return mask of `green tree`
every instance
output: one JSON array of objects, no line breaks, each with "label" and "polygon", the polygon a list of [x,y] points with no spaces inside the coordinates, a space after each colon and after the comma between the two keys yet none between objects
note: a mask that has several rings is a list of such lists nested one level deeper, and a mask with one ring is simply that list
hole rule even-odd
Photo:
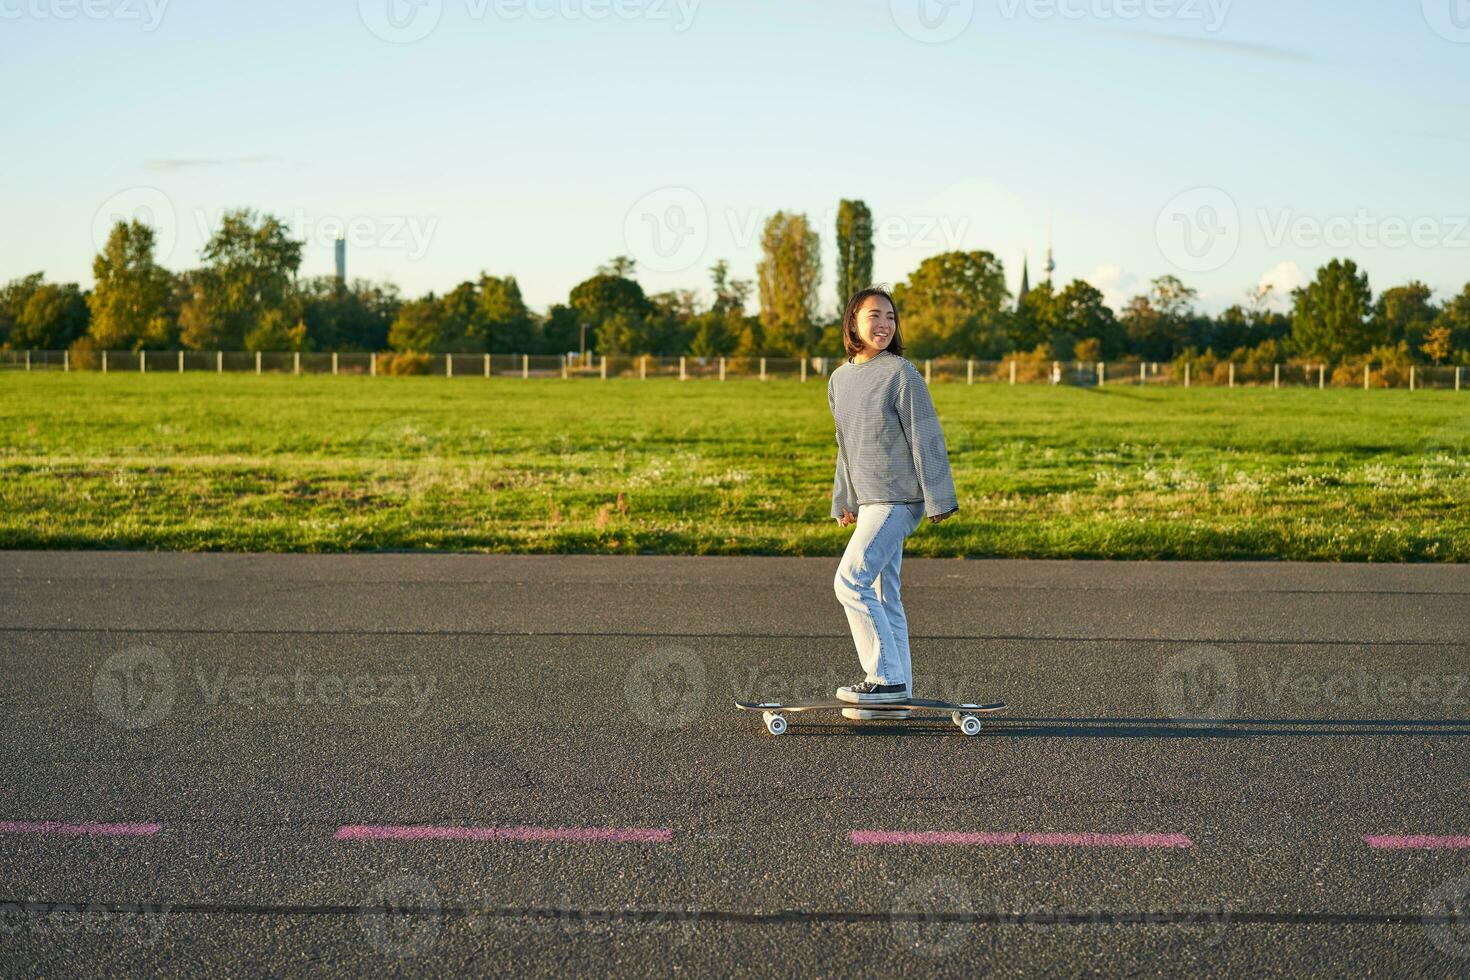
[{"label": "green tree", "polygon": [[1448,331],[1451,350],[1450,359],[1462,365],[1470,362],[1470,284],[1466,284],[1461,293],[1448,300],[1441,308],[1434,322],[1434,329],[1443,329]]},{"label": "green tree", "polygon": [[493,353],[532,353],[538,348],[535,322],[523,299],[515,276],[496,277],[482,273],[478,288],[478,299],[474,327],[478,345],[475,349]]},{"label": "green tree", "polygon": [[836,223],[837,263],[837,309],[840,317],[852,295],[872,282],[874,248],[871,211],[862,200],[840,200]]},{"label": "green tree", "polygon": [[382,351],[388,342],[389,331],[402,304],[397,287],[389,283],[375,284],[359,278],[349,287],[332,276],[320,276],[308,280],[301,284],[300,295],[302,308],[301,317],[314,346],[322,350],[345,351]]},{"label": "green tree", "polygon": [[87,299],[91,314],[89,336],[97,348],[132,350],[161,345],[173,331],[167,314],[172,286],[170,273],[154,262],[155,235],[152,228],[140,221],[115,223],[103,249],[93,260],[94,287]]},{"label": "green tree", "polygon": [[1352,259],[1335,259],[1317,270],[1314,281],[1293,291],[1292,344],[1305,356],[1339,360],[1363,354],[1372,348],[1374,339],[1369,320],[1372,299],[1366,272],[1360,273]]},{"label": "green tree", "polygon": [[952,251],[924,259],[905,282],[898,285],[893,296],[901,311],[901,328],[907,352],[915,357],[972,356],[987,359],[999,358],[1008,350],[1006,313],[1010,298],[1001,261],[989,251]]},{"label": "green tree", "polygon": [[261,216],[249,208],[227,211],[201,254],[205,266],[196,272],[196,293],[188,302],[193,307],[185,318],[183,342],[194,349],[228,349],[242,346],[246,333],[254,329],[267,311],[277,310],[294,322],[299,311],[295,289],[295,277],[300,265],[304,242],[289,238],[286,226],[273,216]]},{"label": "green tree", "polygon": [[403,303],[398,310],[389,329],[387,340],[390,348],[396,351],[409,351],[426,352],[438,349],[443,316],[441,300],[431,291],[425,296]]},{"label": "green tree", "polygon": [[85,296],[77,284],[42,283],[30,295],[16,320],[10,335],[11,345],[16,349],[60,350],[68,347],[87,332],[89,321],[89,311]]},{"label": "green tree", "polygon": [[258,323],[244,338],[244,350],[249,351],[304,351],[307,331],[305,323],[301,321],[292,324],[285,311],[274,307],[263,312]]},{"label": "green tree", "polygon": [[600,272],[574,287],[569,296],[569,305],[579,318],[579,325],[586,323],[589,350],[604,353],[629,353],[628,349],[613,350],[601,346],[602,325],[615,316],[622,316],[619,327],[605,335],[624,338],[627,342],[642,346],[641,342],[634,342],[629,331],[631,324],[638,324],[638,337],[644,336],[644,322],[656,312],[638,282],[624,276]]},{"label": "green tree", "polygon": [[770,352],[792,356],[807,355],[818,345],[820,329],[817,325],[818,290],[821,275],[820,240],[804,215],[777,211],[765,224],[762,239],[763,256],[758,265],[759,292],[764,343]]},{"label": "green tree", "polygon": [[1123,352],[1125,345],[1124,333],[1100,291],[1084,280],[1075,280],[1056,296],[1051,305],[1052,325],[1052,346],[1054,350],[1064,350],[1067,337],[1075,341],[1099,340],[1099,352],[1102,359],[1115,358]]},{"label": "green tree", "polygon": [[1375,343],[1397,344],[1400,340],[1406,342],[1411,350],[1418,351],[1425,341],[1439,311],[1432,301],[1432,292],[1427,285],[1416,280],[1405,285],[1391,288],[1380,294],[1373,306],[1371,333]]}]

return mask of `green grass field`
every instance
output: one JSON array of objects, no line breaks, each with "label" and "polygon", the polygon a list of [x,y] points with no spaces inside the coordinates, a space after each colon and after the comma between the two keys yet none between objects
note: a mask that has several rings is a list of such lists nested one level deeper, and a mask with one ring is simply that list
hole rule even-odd
[{"label": "green grass field", "polygon": [[[56,374],[0,374],[0,547],[277,551],[431,549],[536,552],[837,555],[851,534],[829,518],[835,446],[824,381],[583,380]],[[1293,389],[1063,388],[935,383],[931,388],[947,436],[961,513],[940,525],[922,524],[905,549],[912,556],[1470,561],[1470,393]]]}]

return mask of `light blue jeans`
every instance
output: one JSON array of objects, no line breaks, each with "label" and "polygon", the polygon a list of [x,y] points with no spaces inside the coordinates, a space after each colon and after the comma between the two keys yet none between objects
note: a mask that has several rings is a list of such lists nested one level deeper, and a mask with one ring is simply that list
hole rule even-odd
[{"label": "light blue jeans", "polygon": [[847,616],[866,680],[883,684],[912,684],[908,629],[900,592],[900,565],[904,542],[925,516],[923,503],[859,504],[853,532],[834,577],[834,591]]}]

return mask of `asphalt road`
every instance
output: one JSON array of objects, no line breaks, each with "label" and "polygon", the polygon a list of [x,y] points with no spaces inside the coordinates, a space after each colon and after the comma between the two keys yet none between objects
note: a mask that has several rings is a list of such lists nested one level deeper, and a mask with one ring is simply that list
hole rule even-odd
[{"label": "asphalt road", "polygon": [[[1010,702],[972,738],[945,719],[867,724],[800,714],[778,739],[732,700],[819,696],[859,676],[845,619],[831,589],[835,559],[418,555],[309,556],[0,552],[4,754],[0,752],[0,972],[11,976],[200,971],[235,975],[519,973],[737,975],[1329,973],[1453,976],[1470,969],[1470,567],[904,560],[904,587],[919,695]],[[862,831],[917,832],[904,843],[866,843]]]}]

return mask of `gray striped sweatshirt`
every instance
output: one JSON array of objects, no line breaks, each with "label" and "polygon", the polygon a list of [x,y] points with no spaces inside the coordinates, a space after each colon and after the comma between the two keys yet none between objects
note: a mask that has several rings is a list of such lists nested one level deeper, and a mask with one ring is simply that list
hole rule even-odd
[{"label": "gray striped sweatshirt", "polygon": [[844,507],[855,515],[860,504],[888,502],[923,502],[926,517],[956,512],[958,506],[944,436],[926,383],[910,360],[885,350],[864,363],[845,361],[831,373],[828,386],[829,404],[834,420],[838,447],[832,502],[832,517],[839,518]]}]

